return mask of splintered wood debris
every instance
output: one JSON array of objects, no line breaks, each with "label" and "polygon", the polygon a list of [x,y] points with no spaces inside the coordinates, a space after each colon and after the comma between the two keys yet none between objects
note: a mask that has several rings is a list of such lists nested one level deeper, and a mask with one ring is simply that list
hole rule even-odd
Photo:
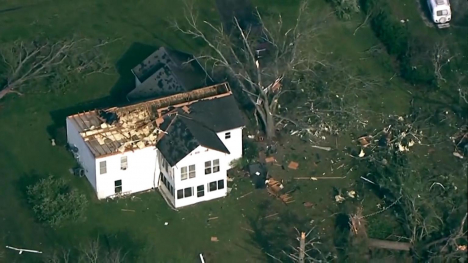
[{"label": "splintered wood debris", "polygon": [[271,156],[266,158],[265,159],[266,164],[267,163],[271,163],[276,162],[276,161],[275,157]]},{"label": "splintered wood debris", "polygon": [[136,149],[140,149],[151,146],[154,146],[157,142],[166,133],[159,127],[165,122],[165,118],[177,114],[177,107],[187,114],[190,114],[190,105],[204,99],[214,99],[233,94],[226,83],[220,84],[166,97],[135,104],[123,107],[115,107],[103,110],[96,110],[69,116],[69,120],[73,121],[79,131],[81,136],[87,144],[94,155],[99,156],[110,155]]},{"label": "splintered wood debris", "polygon": [[295,170],[299,167],[299,164],[297,162],[291,161],[288,166],[288,168]]}]

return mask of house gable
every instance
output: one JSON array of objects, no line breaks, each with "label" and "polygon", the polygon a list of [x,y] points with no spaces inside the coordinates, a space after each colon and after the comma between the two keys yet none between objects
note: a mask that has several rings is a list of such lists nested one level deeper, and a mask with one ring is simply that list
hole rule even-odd
[{"label": "house gable", "polygon": [[156,145],[159,150],[171,166],[175,166],[178,162],[188,155],[199,146],[203,146],[210,149],[229,154],[229,150],[219,138],[217,134],[202,124],[194,120],[187,116],[175,114],[171,122],[165,132]]}]

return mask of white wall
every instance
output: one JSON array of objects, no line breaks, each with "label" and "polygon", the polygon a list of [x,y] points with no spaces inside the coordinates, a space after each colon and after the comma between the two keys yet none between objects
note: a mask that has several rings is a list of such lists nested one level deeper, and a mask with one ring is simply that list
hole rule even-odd
[{"label": "white wall", "polygon": [[88,147],[79,133],[78,128],[75,122],[67,117],[66,122],[67,136],[67,140],[68,144],[73,145],[78,148],[79,153],[79,159],[77,160],[81,165],[85,171],[85,174],[88,180],[96,192],[96,173],[95,158],[94,156]]},{"label": "white wall", "polygon": [[[242,132],[243,128],[237,128],[235,129],[221,132],[217,133],[218,136],[228,149],[230,153],[231,154],[226,157],[226,162],[228,166],[233,160],[241,158],[243,153],[242,138]],[[225,139],[225,134],[227,133],[230,132],[231,136],[231,138],[227,139]],[[233,168],[229,166],[229,170],[231,168]]]},{"label": "white wall", "polygon": [[[174,169],[174,183],[175,189],[174,193],[175,197],[175,207],[177,208],[185,206],[226,196],[227,190],[227,181],[226,183],[227,176],[228,162],[227,162],[229,155],[224,153],[199,146],[199,147],[173,167]],[[216,159],[220,159],[220,171],[218,172],[205,175],[205,162]],[[181,180],[181,167],[187,166],[195,164],[195,168],[196,174],[195,178],[189,178],[185,180]],[[224,189],[211,192],[208,191],[208,184],[213,181],[217,181],[220,180],[224,180]],[[184,189],[188,187],[193,187],[193,195],[187,198],[177,199],[177,190]],[[197,197],[197,186],[204,185],[204,189],[205,195],[202,197]]]},{"label": "white wall", "polygon": [[[155,147],[148,147],[136,150],[101,158],[97,158],[95,164],[97,176],[97,193],[99,200],[115,194],[115,181],[122,180],[122,192],[125,193],[127,192],[132,193],[148,190],[156,186],[157,188],[159,172],[160,174],[159,167],[157,163],[157,151]],[[127,156],[128,169],[124,170],[121,169],[121,156]],[[107,173],[103,174],[100,174],[100,161],[106,161]]]}]

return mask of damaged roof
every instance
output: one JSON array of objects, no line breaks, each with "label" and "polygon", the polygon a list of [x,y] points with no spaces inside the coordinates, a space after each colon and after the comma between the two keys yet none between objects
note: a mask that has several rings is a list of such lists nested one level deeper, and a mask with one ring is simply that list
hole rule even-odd
[{"label": "damaged roof", "polygon": [[175,165],[199,146],[202,146],[214,150],[229,154],[230,153],[224,144],[219,138],[217,134],[212,130],[205,126],[201,123],[187,116],[176,114],[171,122],[165,134],[158,141],[156,145],[165,158],[171,166]]},{"label": "damaged roof", "polygon": [[[187,92],[151,100],[122,107],[115,107],[102,110],[96,110],[69,116],[69,120],[74,122],[80,134],[95,157],[106,156],[156,145],[163,138],[165,142],[160,143],[161,147],[177,143],[181,143],[192,136],[197,143],[183,142],[187,151],[197,144],[223,152],[227,151],[225,146],[219,144],[216,133],[245,126],[244,120],[227,82]],[[184,132],[180,132],[184,127],[189,130],[190,136],[186,137]],[[174,129],[174,134],[170,134],[170,129]],[[175,121],[176,127],[171,126]],[[166,151],[165,157],[169,150]]]},{"label": "damaged roof", "polygon": [[189,91],[214,84],[211,78],[198,62],[192,55],[179,51],[161,47],[142,62],[132,69],[133,74],[142,84],[139,85],[126,96],[129,100],[135,100],[159,96],[170,95],[182,92]]}]

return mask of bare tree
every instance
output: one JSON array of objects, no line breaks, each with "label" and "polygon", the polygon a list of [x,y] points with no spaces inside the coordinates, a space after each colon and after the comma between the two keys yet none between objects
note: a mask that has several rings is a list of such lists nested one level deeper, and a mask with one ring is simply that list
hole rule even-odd
[{"label": "bare tree", "polygon": [[232,32],[226,32],[226,28],[221,25],[217,26],[207,21],[200,21],[193,7],[192,3],[186,2],[184,26],[175,21],[175,28],[184,34],[203,41],[208,47],[209,51],[195,58],[210,66],[215,70],[220,69],[227,74],[232,83],[241,90],[243,94],[255,108],[254,116],[257,121],[259,117],[268,139],[275,138],[275,121],[279,97],[286,92],[290,91],[294,81],[304,75],[315,75],[315,66],[326,65],[320,59],[313,44],[318,32],[318,24],[306,1],[302,1],[299,7],[296,19],[291,27],[287,27],[289,21],[284,22],[280,14],[272,19],[264,19],[258,10],[255,15],[258,21],[255,25],[245,26],[243,21],[233,18]]},{"label": "bare tree", "polygon": [[3,45],[0,49],[0,66],[3,62],[5,70],[0,76],[0,100],[8,94],[13,93],[21,95],[26,86],[38,81],[49,79],[56,81],[62,82],[71,76],[82,75],[87,75],[99,72],[103,73],[110,68],[108,61],[100,52],[101,47],[116,40],[95,42],[84,39],[73,39],[53,42],[48,41],[40,42],[35,41],[27,43],[22,41],[16,41],[10,44]]}]

